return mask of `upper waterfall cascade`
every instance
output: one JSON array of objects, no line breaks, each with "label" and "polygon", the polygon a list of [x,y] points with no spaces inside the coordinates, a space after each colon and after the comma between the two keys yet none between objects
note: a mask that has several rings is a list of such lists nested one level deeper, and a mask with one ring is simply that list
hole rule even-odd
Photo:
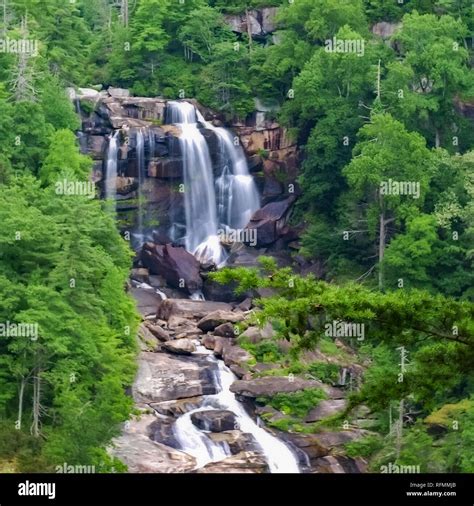
[{"label": "upper waterfall cascade", "polygon": [[[172,204],[169,215],[171,224],[169,235],[174,242],[181,242],[200,262],[212,262],[219,266],[225,262],[227,255],[221,243],[222,235],[241,230],[247,225],[254,212],[260,207],[260,198],[253,178],[250,174],[244,152],[237,137],[224,128],[215,126],[205,120],[197,108],[188,101],[169,101],[166,107],[166,123],[174,125],[179,129],[179,148],[183,165],[182,187],[184,207],[184,213],[176,212],[176,204]],[[142,244],[150,232],[144,224],[144,219],[147,215],[145,203],[146,191],[147,162],[155,156],[155,138],[152,128],[140,127],[132,134],[135,141],[138,185],[138,212],[134,237]],[[110,138],[107,156],[106,198],[116,199],[118,140],[117,133]],[[217,141],[218,159],[218,170],[214,167],[205,131],[214,135]]]},{"label": "upper waterfall cascade", "polygon": [[[191,252],[201,261],[212,261],[219,265],[225,260],[225,253],[220,243],[219,234],[230,229],[237,229],[245,227],[253,214],[260,206],[259,196],[253,179],[250,175],[244,153],[239,143],[235,142],[227,129],[215,127],[206,121],[195,107],[188,102],[168,102],[167,122],[177,125],[181,131],[180,142],[184,168],[184,195],[186,226],[185,244],[187,250]],[[218,138],[221,154],[225,162],[221,175],[214,180],[212,163],[207,142],[199,127],[212,130]]]}]

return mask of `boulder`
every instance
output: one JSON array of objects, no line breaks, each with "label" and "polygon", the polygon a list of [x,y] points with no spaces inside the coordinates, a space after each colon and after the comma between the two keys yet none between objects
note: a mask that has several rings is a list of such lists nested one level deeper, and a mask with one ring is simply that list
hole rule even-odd
[{"label": "boulder", "polygon": [[216,338],[213,336],[209,334],[206,334],[202,339],[201,343],[205,348],[210,350],[214,350],[216,342]]},{"label": "boulder", "polygon": [[217,389],[214,383],[214,371],[216,366],[204,358],[195,356],[182,358],[178,355],[172,355],[165,353],[159,353],[141,352],[138,359],[139,367],[132,389],[132,395],[137,405],[146,405],[150,403],[174,400],[206,395],[212,395],[217,393]]},{"label": "boulder", "polygon": [[252,299],[248,297],[245,299],[236,306],[236,310],[237,309],[241,311],[248,311],[253,307],[252,300]]},{"label": "boulder", "polygon": [[235,415],[232,411],[224,410],[206,410],[204,411],[198,411],[191,414],[191,419],[194,425],[198,427],[199,429],[212,432],[220,432],[237,429]]},{"label": "boulder", "polygon": [[136,302],[137,308],[141,315],[146,316],[151,314],[155,314],[157,305],[162,301],[161,297],[153,290],[148,290],[138,287],[133,287],[128,291],[134,298]]},{"label": "boulder", "polygon": [[214,329],[214,335],[224,337],[233,338],[235,337],[234,326],[230,323],[227,322],[222,324],[218,326]]},{"label": "boulder", "polygon": [[236,455],[227,458],[221,461],[210,463],[195,472],[199,473],[249,473],[265,473],[269,472],[268,464],[263,456],[253,452],[241,452]]},{"label": "boulder", "polygon": [[241,334],[241,338],[248,339],[252,344],[256,344],[266,339],[269,339],[273,337],[274,333],[272,325],[268,322],[263,328],[255,327],[249,327]]},{"label": "boulder", "polygon": [[241,322],[244,318],[244,314],[241,312],[235,312],[222,310],[218,310],[212,312],[204,317],[199,321],[197,325],[203,332],[207,332],[212,331],[217,327],[227,322],[234,323]]},{"label": "boulder", "polygon": [[190,294],[202,288],[202,280],[199,273],[199,263],[194,256],[181,247],[175,247],[169,244],[163,246],[152,243],[145,243],[141,252],[141,258],[143,265],[149,269],[150,273],[163,276],[170,285],[176,288],[186,288]]},{"label": "boulder", "polygon": [[133,419],[126,423],[121,435],[113,440],[109,453],[126,464],[130,473],[170,473],[189,472],[195,468],[196,464],[194,457],[163,444],[151,440],[149,436],[150,426],[156,419],[154,415],[143,414],[139,417]]},{"label": "boulder", "polygon": [[172,338],[171,337],[168,332],[158,325],[156,325],[149,321],[146,321],[144,324],[149,332],[155,336],[159,341],[164,342],[168,341]]},{"label": "boulder", "polygon": [[192,410],[199,408],[203,401],[203,397],[199,396],[189,398],[170,401],[165,401],[157,403],[151,403],[148,405],[158,413],[165,416],[170,416],[176,418]]},{"label": "boulder", "polygon": [[140,347],[141,351],[155,351],[159,349],[159,342],[157,338],[149,329],[146,325],[146,323],[141,323],[138,330],[138,335]]},{"label": "boulder", "polygon": [[242,367],[253,358],[251,354],[245,350],[236,345],[226,345],[222,351],[222,355],[225,365],[229,367],[234,366]]},{"label": "boulder", "polygon": [[149,273],[148,269],[142,268],[134,268],[136,269],[132,269],[130,277],[134,280],[141,282],[148,283],[149,279]]},{"label": "boulder", "polygon": [[163,343],[162,348],[169,352],[182,355],[189,355],[196,351],[196,346],[191,340],[186,338],[181,338],[183,339],[168,341]]},{"label": "boulder", "polygon": [[304,421],[307,422],[316,422],[328,417],[333,416],[340,413],[346,409],[347,405],[347,401],[344,399],[331,399],[329,400],[323,400],[319,403],[317,407],[310,410]]},{"label": "boulder", "polygon": [[275,202],[268,203],[260,209],[255,212],[250,221],[247,227],[249,229],[256,229],[257,247],[267,246],[277,240],[285,225],[289,216],[289,210],[295,199],[294,195],[285,199]]},{"label": "boulder", "polygon": [[157,311],[157,318],[168,321],[171,317],[178,316],[188,318],[202,318],[206,315],[217,310],[231,311],[233,307],[229,304],[221,302],[201,301],[197,301],[189,299],[167,299],[165,300],[160,300]]},{"label": "boulder", "polygon": [[219,444],[227,444],[233,456],[243,451],[248,451],[257,452],[262,451],[252,434],[248,433],[244,433],[239,430],[230,430],[223,432],[213,432],[208,435],[211,440]]},{"label": "boulder", "polygon": [[280,393],[288,393],[295,392],[310,388],[320,388],[324,389],[324,384],[318,381],[306,380],[295,377],[262,377],[249,380],[238,380],[233,383],[230,388],[232,392],[245,397],[256,398],[262,396],[271,396]]}]

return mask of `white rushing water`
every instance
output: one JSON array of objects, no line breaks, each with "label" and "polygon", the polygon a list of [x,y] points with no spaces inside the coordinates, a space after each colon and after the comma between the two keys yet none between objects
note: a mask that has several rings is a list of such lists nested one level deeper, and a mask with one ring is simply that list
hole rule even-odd
[{"label": "white rushing water", "polygon": [[[167,122],[175,124],[181,129],[180,143],[184,166],[184,194],[186,227],[185,248],[203,262],[212,261],[218,266],[224,263],[226,255],[220,241],[219,232],[231,229],[241,229],[247,225],[252,215],[260,206],[259,196],[253,179],[249,172],[244,152],[239,144],[225,128],[218,128],[207,122],[193,105],[187,102],[167,102]],[[208,146],[199,126],[213,131],[218,138],[222,155],[226,162],[221,175],[214,181],[213,168]]]},{"label": "white rushing water", "polygon": [[145,207],[143,204],[143,187],[145,176],[145,158],[144,135],[142,130],[138,129],[136,132],[136,157],[137,161],[138,183],[138,238],[142,244],[144,236],[143,221],[143,215]]},{"label": "white rushing water", "polygon": [[195,457],[198,469],[210,462],[214,462],[222,460],[232,454],[226,443],[215,443],[202,431],[192,423],[191,416],[195,412],[213,409],[222,409],[232,411],[235,415],[238,428],[244,433],[252,434],[268,463],[271,473],[296,473],[300,472],[297,458],[287,445],[261,427],[250,417],[241,404],[230,390],[230,386],[236,378],[230,369],[221,361],[210,355],[207,359],[218,363],[218,367],[215,380],[219,390],[218,394],[205,396],[202,406],[179,417],[174,426],[174,434],[183,451]]},{"label": "white rushing water", "polygon": [[216,179],[217,200],[216,204],[218,212],[219,225],[225,229],[241,229],[247,225],[255,211],[260,208],[260,198],[253,178],[250,174],[246,158],[238,137],[234,137],[227,129],[220,127],[215,127],[210,123],[205,121],[201,114],[197,111],[198,120],[217,135],[219,139],[221,151],[225,158],[226,164],[220,176]]},{"label": "white rushing water", "polygon": [[218,227],[215,202],[216,201],[211,159],[206,141],[198,127],[195,109],[193,105],[187,102],[168,102],[168,121],[177,125],[181,131],[179,139],[183,158],[184,174],[184,193],[186,228],[185,244],[186,249],[192,253],[201,261],[212,261],[219,265],[225,258],[225,254],[218,237]]},{"label": "white rushing water", "polygon": [[116,195],[117,173],[118,140],[119,130],[114,135],[109,138],[109,142],[107,154],[106,171],[105,191],[105,195],[106,199],[110,199],[115,201]]}]

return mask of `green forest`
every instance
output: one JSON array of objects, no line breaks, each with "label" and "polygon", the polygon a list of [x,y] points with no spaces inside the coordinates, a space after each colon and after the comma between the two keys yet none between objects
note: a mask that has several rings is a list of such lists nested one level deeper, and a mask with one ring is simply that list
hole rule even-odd
[{"label": "green forest", "polygon": [[[336,380],[339,366],[356,363],[364,370],[359,386],[349,393],[344,411],[311,424],[302,422],[310,408],[325,398],[320,390],[258,398],[255,403],[272,407],[285,416],[263,418],[274,431],[307,434],[339,429],[361,417],[361,410],[370,410],[370,435],[345,444],[345,455],[364,458],[373,473],[390,464],[419,466],[421,472],[474,472],[474,115],[474,11],[469,0],[4,0],[0,21],[0,145],[0,433],[0,472],[51,472],[62,463],[94,465],[99,472],[126,472],[127,466],[105,450],[135,409],[129,391],[137,370],[139,315],[127,287],[135,253],[117,226],[115,216],[97,191],[96,198],[58,195],[54,184],[59,180],[87,180],[94,161],[80,150],[77,134],[82,125],[67,88],[124,88],[137,97],[160,97],[167,100],[193,99],[219,116],[225,125],[245,124],[255,111],[256,98],[270,121],[278,122],[298,148],[297,199],[288,225],[298,230],[297,248],[287,249],[291,257],[320,267],[320,275],[299,273],[266,254],[253,267],[230,267],[210,274],[216,282],[236,289],[237,296],[250,292],[261,294],[255,298],[252,324],[274,328],[273,338],[255,343],[245,339],[246,321],[239,329],[238,345],[253,357],[248,365],[267,364],[260,376],[314,376],[329,384]],[[254,10],[276,7],[275,31],[257,36],[233,29],[228,17],[246,18]],[[325,332],[327,322],[354,322],[366,329],[363,339],[347,338],[350,356]],[[5,325],[37,322],[37,332],[29,338],[4,333]],[[37,41],[34,52],[14,52],[7,43],[20,40]],[[378,36],[371,28],[382,21],[396,27],[389,37]],[[301,357],[317,348],[330,360],[308,362]],[[277,343],[287,341],[286,352]]]}]

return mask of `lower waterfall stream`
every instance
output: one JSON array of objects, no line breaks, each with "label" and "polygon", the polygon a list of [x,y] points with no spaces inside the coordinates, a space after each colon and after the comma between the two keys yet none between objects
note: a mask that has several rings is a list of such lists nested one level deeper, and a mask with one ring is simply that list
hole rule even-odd
[{"label": "lower waterfall stream", "polygon": [[[231,411],[235,415],[237,427],[244,433],[248,433],[253,436],[268,464],[271,473],[300,473],[298,459],[288,446],[256,423],[249,415],[241,404],[230,390],[230,386],[236,378],[230,369],[222,362],[209,353],[208,360],[217,363],[217,369],[215,373],[215,382],[219,390],[217,394],[204,396],[204,402],[200,407],[181,415],[175,423],[173,430],[175,438],[181,446],[181,450],[195,457],[198,469],[209,463],[220,461],[231,455],[230,449],[226,443],[215,443],[202,431],[194,425],[191,419],[191,415],[196,412],[212,409],[221,409]],[[201,354],[203,347],[197,351]]]}]

